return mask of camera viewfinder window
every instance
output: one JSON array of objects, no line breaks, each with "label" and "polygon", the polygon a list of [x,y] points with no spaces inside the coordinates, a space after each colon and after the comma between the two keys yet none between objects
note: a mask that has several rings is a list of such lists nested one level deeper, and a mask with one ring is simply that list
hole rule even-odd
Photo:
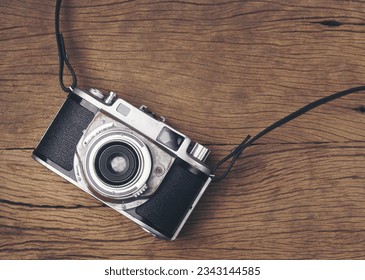
[{"label": "camera viewfinder window", "polygon": [[184,137],[180,135],[166,127],[164,127],[161,131],[158,137],[157,136],[157,141],[163,144],[173,150],[176,151],[178,150],[184,139]]}]

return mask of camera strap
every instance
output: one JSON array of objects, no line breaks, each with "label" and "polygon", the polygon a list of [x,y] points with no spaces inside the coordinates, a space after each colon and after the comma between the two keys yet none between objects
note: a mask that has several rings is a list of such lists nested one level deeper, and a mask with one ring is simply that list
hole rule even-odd
[{"label": "camera strap", "polygon": [[[73,69],[68,59],[68,56],[66,50],[62,33],[60,32],[59,25],[60,20],[59,19],[60,15],[60,11],[62,0],[57,0],[56,2],[55,15],[55,31],[58,50],[59,70],[59,82],[61,87],[63,91],[68,92],[72,91],[72,89],[76,87],[77,83],[77,79],[76,74]],[[63,79],[64,67],[65,63],[72,77],[72,83],[69,87],[65,86]]]},{"label": "camera strap", "polygon": [[[212,170],[212,174],[213,181],[218,181],[224,179],[228,174],[232,168],[235,162],[240,156],[245,149],[253,144],[257,140],[268,133],[277,128],[298,117],[319,106],[334,100],[356,92],[365,91],[365,86],[360,86],[352,88],[339,92],[338,92],[322,98],[310,103],[279,120],[274,123],[260,132],[255,136],[251,138],[249,134],[241,144],[240,144],[228,155],[215,165]],[[214,175],[221,165],[229,160],[231,160],[228,165],[228,166],[222,175]]]},{"label": "camera strap", "polygon": [[[229,154],[217,163],[211,170],[211,176],[213,181],[219,181],[223,179],[228,175],[236,161],[241,155],[246,148],[250,146],[256,141],[263,136],[275,129],[298,117],[319,106],[334,100],[356,92],[365,91],[365,86],[358,86],[326,96],[308,104],[277,121],[263,130],[253,137],[249,135]],[[62,0],[57,0],[55,12],[55,30],[58,50],[59,66],[59,79],[60,85],[63,91],[68,92],[72,91],[72,89],[76,87],[77,83],[76,75],[70,63],[69,62],[62,34],[59,29],[59,19],[61,4]],[[64,67],[65,63],[72,77],[72,82],[69,87],[65,86],[63,79]],[[219,176],[215,173],[222,168],[225,163],[228,163],[226,168]]]}]

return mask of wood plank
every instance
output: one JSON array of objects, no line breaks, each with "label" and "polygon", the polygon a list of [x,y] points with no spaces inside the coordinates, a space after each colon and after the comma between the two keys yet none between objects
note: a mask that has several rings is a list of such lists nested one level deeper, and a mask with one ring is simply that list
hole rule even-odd
[{"label": "wood plank", "polygon": [[[173,242],[160,241],[147,234],[132,222],[107,207],[102,206],[92,198],[30,159],[28,151],[1,151],[1,193],[0,208],[1,222],[0,258],[101,258],[144,259],[153,258],[172,259],[177,258],[200,259],[210,258],[214,259],[321,258],[365,258],[365,194],[364,183],[365,153],[357,152],[365,148],[363,143],[355,144],[327,144],[257,145],[248,150],[227,180],[211,186],[177,240]],[[212,161],[225,154],[230,146],[213,146],[214,155]]]},{"label": "wood plank", "polygon": [[[93,258],[126,259],[365,259],[365,193],[364,185],[365,149],[364,92],[355,94],[321,107],[262,138],[257,144],[246,151],[227,179],[210,187],[177,240],[173,242],[160,241],[148,235],[136,225],[30,159],[31,152],[50,123],[65,98],[58,85],[57,52],[54,33],[54,4],[37,0],[12,1],[2,0],[0,4],[0,226],[0,259],[89,259]],[[155,1],[144,0],[132,1],[92,0],[85,2],[68,0],[63,3],[62,28],[71,62],[77,72],[80,88],[94,87],[114,91],[136,106],[146,104],[154,111],[165,116],[170,124],[195,140],[207,145],[213,152],[207,164],[212,165],[225,155],[248,134],[254,135],[278,119],[309,102],[333,92],[363,84],[365,67],[364,24],[364,1],[331,1],[327,0],[283,1]]]}]

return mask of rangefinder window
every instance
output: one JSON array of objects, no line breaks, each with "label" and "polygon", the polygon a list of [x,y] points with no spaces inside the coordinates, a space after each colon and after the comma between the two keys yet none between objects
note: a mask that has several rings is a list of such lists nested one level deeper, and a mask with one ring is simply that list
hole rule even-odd
[{"label": "rangefinder window", "polygon": [[163,144],[169,148],[175,151],[177,151],[181,145],[184,140],[184,137],[178,134],[170,129],[166,127],[164,127],[161,131],[158,137],[157,136],[157,141]]}]

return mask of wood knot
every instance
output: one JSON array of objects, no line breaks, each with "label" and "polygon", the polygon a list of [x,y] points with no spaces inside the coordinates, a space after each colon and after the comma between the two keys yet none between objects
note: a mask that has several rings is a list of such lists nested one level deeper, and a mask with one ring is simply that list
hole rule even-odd
[{"label": "wood knot", "polygon": [[342,25],[344,24],[335,20],[325,20],[327,21],[314,22],[315,24],[319,24],[330,27],[337,27]]},{"label": "wood knot", "polygon": [[360,112],[361,113],[365,113],[365,106],[363,105],[361,106],[360,106],[356,108],[354,108],[354,110]]}]

